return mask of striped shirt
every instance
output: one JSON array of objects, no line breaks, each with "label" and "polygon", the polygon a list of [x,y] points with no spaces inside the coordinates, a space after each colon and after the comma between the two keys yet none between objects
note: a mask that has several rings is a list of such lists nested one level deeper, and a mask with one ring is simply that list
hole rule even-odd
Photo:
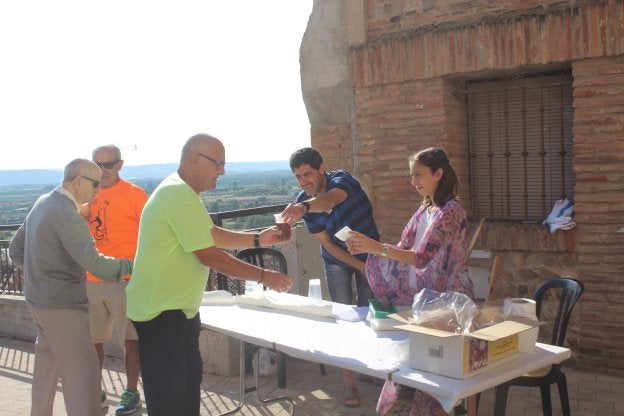
[{"label": "striped shirt", "polygon": [[[303,218],[309,233],[316,234],[326,230],[332,242],[347,251],[345,242],[335,237],[335,233],[345,226],[350,228],[378,241],[380,236],[374,221],[371,203],[358,181],[348,172],[341,170],[325,172],[326,184],[326,193],[335,188],[340,189],[347,193],[347,198],[341,203],[335,206],[330,212],[314,213],[307,213]],[[322,257],[326,263],[349,267],[335,258],[321,246]],[[302,191],[298,196],[296,202],[305,201],[311,197]],[[366,261],[367,254],[360,254],[356,256],[362,261]]]}]

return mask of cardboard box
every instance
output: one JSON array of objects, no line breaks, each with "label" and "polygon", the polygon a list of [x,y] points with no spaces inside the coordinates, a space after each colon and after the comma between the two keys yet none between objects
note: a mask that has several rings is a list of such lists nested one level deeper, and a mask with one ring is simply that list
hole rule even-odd
[{"label": "cardboard box", "polygon": [[409,359],[410,367],[416,369],[459,379],[465,379],[515,359],[520,351],[520,335],[524,332],[539,326],[539,322],[521,319],[508,320],[465,335],[458,335],[450,332],[419,326],[414,323],[409,311],[405,313],[388,315],[392,318],[404,323],[394,328],[409,331]]}]

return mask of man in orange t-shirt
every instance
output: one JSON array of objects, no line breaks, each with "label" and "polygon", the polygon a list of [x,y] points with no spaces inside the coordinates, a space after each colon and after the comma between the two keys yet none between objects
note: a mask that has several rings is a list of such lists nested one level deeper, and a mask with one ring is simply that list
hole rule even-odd
[{"label": "man in orange t-shirt", "polygon": [[[99,192],[91,203],[88,221],[98,251],[108,256],[134,259],[136,252],[140,217],[148,196],[142,188],[120,178],[119,173],[123,165],[120,149],[113,145],[99,146],[92,152],[92,160],[102,169],[102,174]],[[125,288],[131,276],[127,275],[119,283],[108,283],[87,272],[87,294],[89,301],[91,334],[102,368],[104,356],[103,343],[111,339],[114,331],[120,341],[125,340],[125,365],[127,380],[126,390],[122,394],[120,404],[116,410],[116,415],[124,415],[132,413],[141,406],[140,395],[138,391],[138,381],[140,373],[138,346],[138,337],[133,325],[126,317],[126,303]],[[102,409],[108,406],[106,393],[102,390]]]}]

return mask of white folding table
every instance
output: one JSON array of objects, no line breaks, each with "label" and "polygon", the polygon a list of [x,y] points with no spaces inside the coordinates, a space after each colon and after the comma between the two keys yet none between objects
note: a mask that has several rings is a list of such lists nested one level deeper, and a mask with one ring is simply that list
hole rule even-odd
[{"label": "white folding table", "polygon": [[[304,360],[327,364],[384,379],[389,378],[398,383],[425,391],[439,400],[448,413],[461,400],[546,365],[562,362],[570,356],[569,349],[538,343],[533,354],[520,354],[517,359],[496,368],[463,380],[455,379],[409,368],[406,355],[408,334],[403,331],[374,331],[365,320],[354,322],[314,317],[262,307],[251,307],[230,304],[200,306],[200,316],[203,327],[241,340],[241,401],[237,408],[227,414],[235,412],[243,406],[246,392],[244,385],[244,343],[270,348]],[[286,400],[293,404],[292,398],[280,397],[267,401]],[[255,378],[258,398],[256,371]],[[294,404],[291,409],[291,415],[294,411]]]},{"label": "white folding table", "polygon": [[[254,366],[254,386],[246,388],[244,384],[245,343],[267,348],[271,348],[296,358],[352,370],[361,373],[384,379],[392,372],[399,368],[401,352],[407,334],[401,331],[390,331],[377,333],[371,329],[365,320],[354,322],[298,314],[266,308],[230,304],[201,306],[199,311],[203,327],[241,340],[241,379],[240,401],[236,409],[224,414],[231,414],[244,406],[245,394],[255,390],[257,399],[264,402],[287,401],[293,403],[291,398],[285,396],[264,400],[260,399],[258,389],[258,375],[255,371],[258,367],[257,362]],[[294,410],[294,404],[291,408],[291,415]]]}]

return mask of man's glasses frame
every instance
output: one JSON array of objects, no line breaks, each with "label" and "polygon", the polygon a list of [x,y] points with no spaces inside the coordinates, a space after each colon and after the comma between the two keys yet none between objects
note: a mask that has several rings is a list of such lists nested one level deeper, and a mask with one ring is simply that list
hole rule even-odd
[{"label": "man's glasses frame", "polygon": [[94,189],[99,188],[100,184],[100,181],[93,179],[84,175],[79,175],[83,178],[86,179],[92,183]]},{"label": "man's glasses frame", "polygon": [[93,162],[101,168],[103,167],[107,169],[112,169],[116,163],[117,164],[120,160],[121,159],[117,159],[112,161],[106,162],[99,162],[95,161]]},{"label": "man's glasses frame", "polygon": [[208,160],[212,162],[218,167],[224,167],[226,163],[225,161],[219,161],[212,158],[211,157],[199,152],[195,154],[203,157]]}]

